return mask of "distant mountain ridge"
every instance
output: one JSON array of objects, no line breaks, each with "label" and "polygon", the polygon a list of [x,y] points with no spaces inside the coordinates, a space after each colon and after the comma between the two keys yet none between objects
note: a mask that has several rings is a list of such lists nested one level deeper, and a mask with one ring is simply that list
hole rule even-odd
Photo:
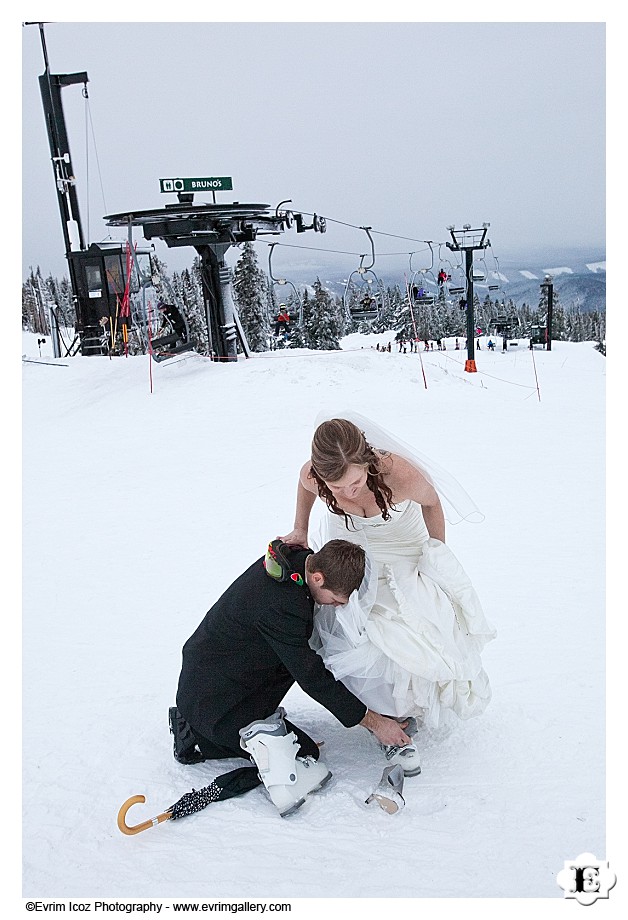
[{"label": "distant mountain ridge", "polygon": [[[474,282],[474,291],[482,301],[488,293],[492,300],[511,299],[518,306],[526,305],[534,307],[538,304],[541,292],[540,285],[548,274],[552,277],[555,291],[562,306],[566,308],[579,307],[583,312],[604,311],[606,306],[606,260],[604,251],[554,250],[534,254],[529,257],[518,255],[495,262],[489,258],[483,266],[480,258],[474,262],[487,279]],[[343,296],[349,275],[356,266],[350,266],[345,274],[335,265],[313,263],[283,273],[298,287],[310,286],[317,276],[334,295]],[[408,271],[391,271],[377,266],[375,270],[378,278],[387,287],[398,285],[403,289]],[[436,290],[436,277],[439,267],[436,263],[432,272],[424,276],[425,282]],[[488,291],[489,284],[499,284],[498,290]],[[450,270],[450,266],[444,263],[445,270]]]}]

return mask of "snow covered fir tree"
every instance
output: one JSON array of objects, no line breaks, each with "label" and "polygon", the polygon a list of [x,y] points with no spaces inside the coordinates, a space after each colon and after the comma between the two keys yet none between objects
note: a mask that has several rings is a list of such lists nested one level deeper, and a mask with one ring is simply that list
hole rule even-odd
[{"label": "snow covered fir tree", "polygon": [[344,333],[345,325],[341,305],[336,301],[329,291],[325,289],[318,277],[313,286],[313,295],[309,298],[307,314],[303,322],[306,347],[318,350],[336,350],[340,348],[339,340]]},{"label": "snow covered fir tree", "polygon": [[64,277],[59,281],[50,274],[45,280],[38,265],[35,271],[31,268],[27,279],[22,285],[22,325],[23,329],[41,334],[50,334],[50,320],[49,311],[52,306],[57,311],[64,328],[73,328],[76,318],[72,298],[72,294],[68,277]]},{"label": "snow covered fir tree", "polygon": [[259,267],[255,248],[251,242],[245,242],[241,255],[236,264],[233,275],[233,287],[234,299],[249,346],[252,351],[261,352],[269,349],[271,340],[271,327],[269,313],[271,306],[269,302],[269,285],[267,276]]}]

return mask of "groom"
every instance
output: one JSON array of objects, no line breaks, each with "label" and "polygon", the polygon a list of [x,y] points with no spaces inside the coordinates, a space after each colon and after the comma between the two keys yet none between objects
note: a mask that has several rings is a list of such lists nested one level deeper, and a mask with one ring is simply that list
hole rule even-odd
[{"label": "groom", "polygon": [[295,682],[328,710],[346,727],[361,725],[371,731],[383,745],[403,746],[411,742],[401,723],[371,711],[328,671],[319,655],[310,646],[315,603],[338,606],[347,604],[350,594],[360,586],[365,572],[364,548],[343,540],[332,540],[318,552],[273,541],[265,557],[258,559],[224,592],[183,647],[183,659],[175,706],[170,709],[170,727],[174,737],[174,756],[179,763],[190,764],[205,760],[249,756],[257,766],[240,768],[215,779],[217,800],[243,793],[263,782],[282,816],[301,806],[306,796],[322,786],[332,776],[320,761],[318,745],[301,729],[285,719],[280,704]]}]

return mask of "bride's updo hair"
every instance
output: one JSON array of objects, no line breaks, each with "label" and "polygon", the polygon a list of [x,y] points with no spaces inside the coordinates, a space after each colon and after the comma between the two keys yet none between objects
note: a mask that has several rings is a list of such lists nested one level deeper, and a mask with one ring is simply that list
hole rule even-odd
[{"label": "bride's updo hair", "polygon": [[339,507],[335,497],[327,486],[328,482],[334,483],[344,476],[350,465],[358,465],[367,469],[367,486],[373,495],[385,521],[390,518],[389,508],[393,507],[392,490],[385,484],[381,466],[382,460],[390,454],[384,451],[377,451],[367,442],[363,432],[350,421],[343,419],[331,419],[320,424],[316,430],[312,441],[310,474],[316,481],[319,495],[326,503],[328,508],[332,513],[343,516],[348,529],[350,516]]}]

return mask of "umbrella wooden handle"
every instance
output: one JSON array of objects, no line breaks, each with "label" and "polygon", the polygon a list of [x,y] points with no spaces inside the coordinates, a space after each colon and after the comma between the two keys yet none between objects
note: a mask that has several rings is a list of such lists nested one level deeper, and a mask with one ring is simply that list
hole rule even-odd
[{"label": "umbrella wooden handle", "polygon": [[135,795],[125,801],[118,812],[117,823],[119,830],[126,835],[134,835],[167,820],[171,818],[171,812],[164,812],[153,818],[136,825],[130,827],[126,822],[126,816],[129,809],[136,803],[144,803],[146,798],[142,795]]}]

